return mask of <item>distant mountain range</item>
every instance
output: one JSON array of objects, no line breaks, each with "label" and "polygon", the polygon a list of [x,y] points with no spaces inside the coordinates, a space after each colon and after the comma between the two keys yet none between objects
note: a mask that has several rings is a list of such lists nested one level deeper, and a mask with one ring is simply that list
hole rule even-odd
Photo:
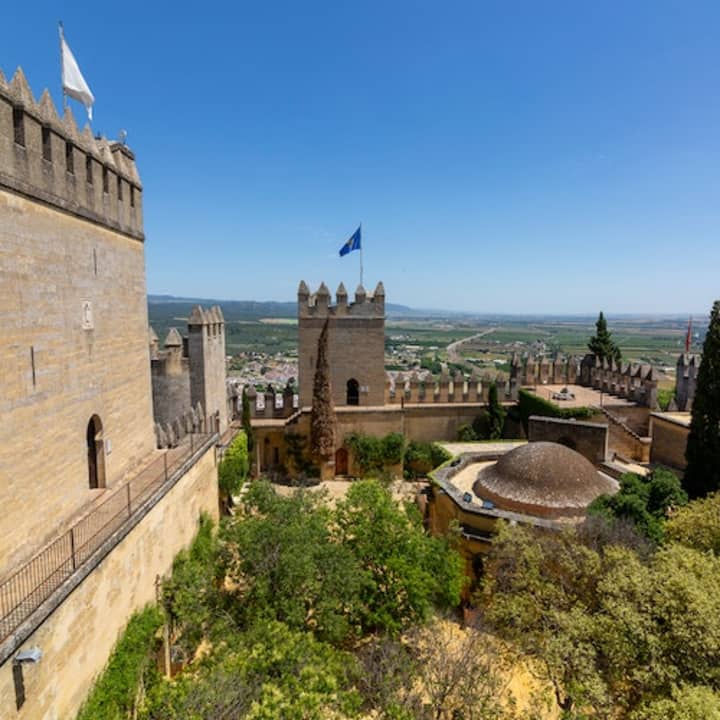
[{"label": "distant mountain range", "polygon": [[[266,318],[296,318],[298,304],[294,301],[255,301],[181,297],[170,295],[148,294],[148,300],[151,322],[161,321],[165,318],[187,317],[195,304],[206,306],[221,305],[226,321],[248,321]],[[519,323],[551,321],[573,323],[594,323],[598,314],[533,314],[475,313],[434,309],[418,309],[398,304],[386,303],[386,315],[391,318],[426,319],[434,320],[445,319],[463,323],[480,321],[492,323]],[[606,314],[606,318],[631,323],[637,323],[647,326],[665,327],[668,323],[686,325],[688,313],[678,314],[626,313]],[[706,316],[694,314],[694,326],[699,329],[707,325]]]},{"label": "distant mountain range", "polygon": [[[193,305],[200,304],[204,306],[220,305],[227,320],[252,320],[262,318],[294,318],[297,314],[297,302],[221,300],[204,298],[193,298],[148,294],[148,301],[152,316],[161,316],[168,313],[177,316],[183,316],[189,313]],[[398,304],[386,303],[386,315],[397,317],[433,317],[458,316],[461,314],[443,311],[430,311],[418,310]]]}]

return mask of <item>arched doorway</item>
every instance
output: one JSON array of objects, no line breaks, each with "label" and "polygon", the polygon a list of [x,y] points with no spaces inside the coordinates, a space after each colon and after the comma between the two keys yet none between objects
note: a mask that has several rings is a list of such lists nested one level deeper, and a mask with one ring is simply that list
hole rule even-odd
[{"label": "arched doorway", "polygon": [[347,392],[346,405],[359,405],[359,385],[358,381],[352,378],[347,381]]},{"label": "arched doorway", "polygon": [[93,415],[90,420],[87,427],[86,436],[88,467],[88,480],[90,489],[104,488],[106,484],[105,479],[104,446],[102,424],[99,416]]},{"label": "arched doorway", "polygon": [[342,447],[335,452],[335,476],[348,475],[348,452],[346,448]]}]

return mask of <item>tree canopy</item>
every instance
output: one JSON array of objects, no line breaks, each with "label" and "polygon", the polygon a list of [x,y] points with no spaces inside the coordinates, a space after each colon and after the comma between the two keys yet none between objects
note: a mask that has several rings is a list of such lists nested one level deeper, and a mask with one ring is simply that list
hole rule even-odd
[{"label": "tree canopy", "polygon": [[658,467],[647,478],[633,473],[626,473],[620,479],[620,491],[613,495],[603,495],[595,499],[588,508],[589,514],[602,515],[611,521],[620,518],[632,521],[639,532],[649,539],[657,543],[662,542],[664,535],[664,521],[670,511],[685,504],[688,497],[675,473]]},{"label": "tree canopy", "polygon": [[484,617],[500,635],[533,658],[555,690],[557,700],[567,718],[661,718],[659,708],[678,707],[676,697],[687,693],[707,708],[717,707],[720,689],[720,559],[677,544],[667,544],[645,560],[630,549],[609,545],[597,551],[580,543],[574,532],[539,532],[507,525],[500,531],[485,565],[486,573],[479,597]]},{"label": "tree canopy", "polygon": [[716,301],[712,308],[709,325],[703,347],[702,359],[698,372],[696,389],[692,409],[692,416],[686,450],[687,467],[682,481],[690,497],[695,498],[720,489],[720,301]]},{"label": "tree canopy", "polygon": [[620,362],[622,355],[620,348],[612,339],[612,335],[607,326],[607,322],[602,311],[600,311],[596,325],[596,334],[592,336],[588,344],[589,350],[601,360]]}]

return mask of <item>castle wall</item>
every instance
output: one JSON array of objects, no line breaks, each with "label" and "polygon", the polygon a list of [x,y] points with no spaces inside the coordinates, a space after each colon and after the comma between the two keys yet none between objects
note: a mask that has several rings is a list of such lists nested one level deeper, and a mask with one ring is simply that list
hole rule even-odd
[{"label": "castle wall", "polygon": [[[453,441],[457,439],[458,428],[473,421],[485,406],[480,404],[436,404],[390,405],[368,408],[336,407],[336,449],[342,447],[346,435],[356,433],[380,437],[396,431],[403,434],[407,440],[430,441]],[[261,469],[272,469],[276,456],[280,464],[286,464],[286,452],[284,434],[295,433],[310,437],[310,411],[306,410],[290,424],[285,425],[283,420],[267,419],[253,420],[260,456]]]},{"label": "castle wall", "polygon": [[187,360],[179,350],[164,357],[152,360],[151,366],[152,382],[153,411],[155,422],[164,426],[172,422],[190,409],[190,373]]},{"label": "castle wall", "polygon": [[604,462],[608,455],[608,442],[609,432],[607,424],[581,422],[547,417],[533,416],[529,418],[528,437],[529,442],[545,441],[563,444],[578,452],[592,463],[597,466]]},{"label": "castle wall", "polygon": [[689,432],[690,413],[653,413],[650,419],[650,430],[652,441],[650,456],[651,462],[659,463],[680,470],[685,470],[687,465],[685,454]]},{"label": "castle wall", "polygon": [[[0,319],[3,328],[0,345],[0,501],[3,511],[0,517],[0,574],[55,534],[59,526],[100,491],[89,489],[86,433],[90,417],[98,415],[102,423],[107,487],[112,487],[154,447],[147,333],[147,312],[143,244],[136,239],[7,190],[0,181]],[[92,304],[86,317],[85,302]],[[0,156],[2,171],[7,159]]]},{"label": "castle wall", "polygon": [[190,543],[196,532],[200,513],[205,512],[217,520],[218,510],[217,479],[215,448],[211,447],[143,519],[100,563],[94,570],[23,644],[24,648],[37,645],[44,652],[40,663],[22,665],[26,700],[20,712],[15,711],[15,696],[11,659],[0,666],[0,714],[8,720],[23,719],[65,720],[74,717],[91,688],[94,680],[104,667],[111,651],[132,612],[155,600],[155,577],[169,573],[174,556]]}]

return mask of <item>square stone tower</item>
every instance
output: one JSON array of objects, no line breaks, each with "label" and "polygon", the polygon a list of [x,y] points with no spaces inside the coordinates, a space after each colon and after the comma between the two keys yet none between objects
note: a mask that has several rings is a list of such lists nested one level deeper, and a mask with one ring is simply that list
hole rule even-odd
[{"label": "square stone tower", "polygon": [[69,109],[60,119],[47,91],[37,103],[20,69],[8,84],[0,73],[0,316],[3,330],[0,340],[0,455],[0,574],[46,541],[104,487],[114,486],[155,448],[147,336],[147,315],[141,185],[133,153],[123,144],[95,138],[87,126],[80,132]]},{"label": "square stone tower", "polygon": [[227,400],[225,358],[225,336],[224,319],[220,306],[214,306],[206,311],[199,306],[195,306],[188,320],[188,353],[190,373],[190,400],[193,408],[200,403],[207,418],[217,417],[219,424],[211,429],[222,433],[226,429],[228,420],[227,415]]},{"label": "square stone tower", "polygon": [[334,406],[356,405],[375,406],[384,405],[385,374],[384,367],[385,324],[385,293],[383,284],[379,282],[373,295],[369,297],[362,286],[358,286],[353,303],[348,303],[347,291],[341,282],[336,294],[336,304],[331,306],[329,289],[322,283],[316,293],[311,294],[305,282],[301,281],[298,290],[299,360],[300,406],[311,406],[318,340],[325,321],[329,319],[328,351]]}]

